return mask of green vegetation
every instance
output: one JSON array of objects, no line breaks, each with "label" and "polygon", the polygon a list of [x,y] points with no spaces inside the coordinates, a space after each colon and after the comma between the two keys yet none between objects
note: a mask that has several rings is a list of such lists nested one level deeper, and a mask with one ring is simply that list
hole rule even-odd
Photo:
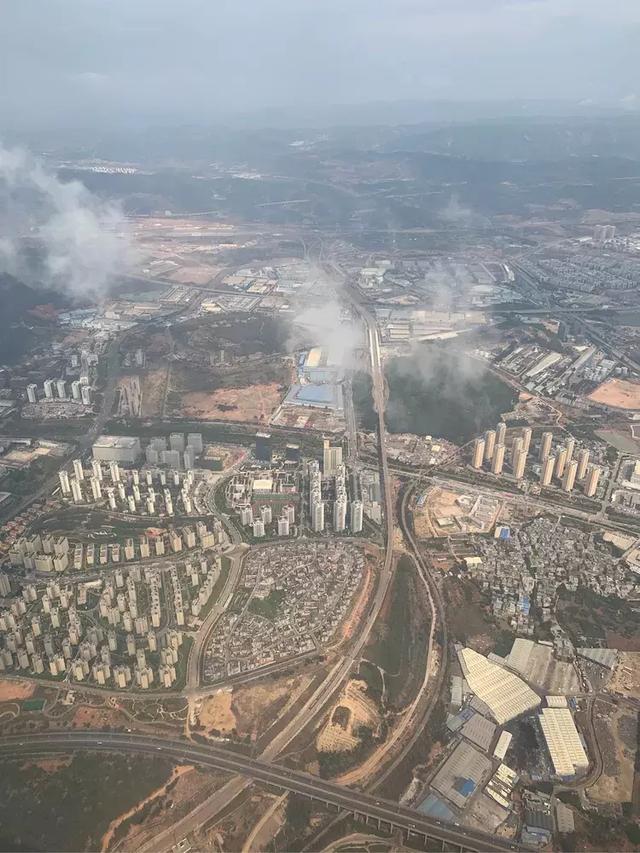
[{"label": "green vegetation", "polygon": [[249,604],[249,611],[255,614],[271,620],[275,618],[278,614],[281,606],[285,598],[285,592],[282,590],[272,590],[264,599],[252,598]]},{"label": "green vegetation", "polygon": [[182,645],[179,651],[179,655],[176,667],[176,680],[173,686],[174,689],[179,690],[185,687],[187,672],[187,666],[190,652],[194,641],[193,637],[184,635]]},{"label": "green vegetation", "polygon": [[366,682],[368,692],[377,699],[381,697],[383,690],[383,680],[379,668],[374,664],[369,661],[363,660],[359,664],[358,675]]},{"label": "green vegetation", "polygon": [[402,556],[398,563],[393,581],[383,608],[375,624],[364,654],[372,662],[384,669],[388,703],[395,708],[401,708],[411,697],[423,677],[428,641],[429,621],[424,604],[424,596],[419,587],[413,562],[409,557]]},{"label": "green vegetation", "polygon": [[569,593],[562,586],[559,591],[557,614],[558,621],[567,631],[577,645],[591,645],[603,640],[611,640],[610,645],[636,650],[640,650],[640,638],[638,632],[640,621],[637,612],[629,602],[612,596],[604,597],[581,586],[575,593]]},{"label": "green vegetation", "polygon": [[359,425],[365,430],[372,431],[376,429],[377,425],[377,419],[375,411],[373,407],[372,388],[372,380],[370,374],[362,371],[359,371],[354,374],[352,382],[352,391],[353,403]]},{"label": "green vegetation", "polygon": [[318,752],[319,773],[322,778],[331,778],[346,772],[359,764],[370,751],[375,742],[372,730],[365,726],[361,726],[357,733],[360,742],[355,749],[345,752]]},{"label": "green vegetation", "polygon": [[28,467],[22,469],[10,471],[2,481],[2,489],[20,496],[25,496],[35,492],[51,474],[60,467],[60,458],[53,456],[45,456],[37,459]]},{"label": "green vegetation", "polygon": [[147,796],[169,778],[172,765],[164,759],[154,757],[77,753],[67,764],[56,769],[45,769],[34,762],[8,760],[3,763],[3,772],[0,781],[0,819],[3,849],[56,850],[60,851],[99,850],[101,838],[113,819]]},{"label": "green vegetation", "polygon": [[390,393],[385,416],[388,429],[393,433],[412,433],[442,437],[457,443],[464,443],[497,421],[501,413],[512,410],[515,397],[512,389],[484,367],[481,363],[453,346],[423,345],[416,348],[410,357],[393,358],[384,370]]}]

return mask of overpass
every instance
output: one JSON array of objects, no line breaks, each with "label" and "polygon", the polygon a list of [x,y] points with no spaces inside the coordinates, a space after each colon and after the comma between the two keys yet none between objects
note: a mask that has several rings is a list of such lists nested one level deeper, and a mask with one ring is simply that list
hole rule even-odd
[{"label": "overpass", "polygon": [[64,754],[84,750],[159,755],[173,760],[242,775],[258,782],[313,799],[329,807],[352,814],[377,830],[388,833],[400,830],[411,840],[423,844],[437,842],[442,850],[489,852],[529,849],[503,839],[429,818],[414,810],[390,801],[349,789],[306,773],[267,763],[215,745],[196,744],[190,741],[135,733],[94,732],[62,731],[17,735],[0,738],[0,755],[4,758]]}]

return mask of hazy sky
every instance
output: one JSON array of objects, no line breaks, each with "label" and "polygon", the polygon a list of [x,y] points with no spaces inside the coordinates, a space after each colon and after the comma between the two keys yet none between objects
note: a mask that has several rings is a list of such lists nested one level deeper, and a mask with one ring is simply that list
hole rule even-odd
[{"label": "hazy sky", "polygon": [[543,98],[604,101],[636,108],[640,103],[640,0],[0,0],[0,129],[20,123],[82,126],[92,122],[173,120],[209,122],[226,114],[275,107],[312,109],[330,104],[388,100]]}]

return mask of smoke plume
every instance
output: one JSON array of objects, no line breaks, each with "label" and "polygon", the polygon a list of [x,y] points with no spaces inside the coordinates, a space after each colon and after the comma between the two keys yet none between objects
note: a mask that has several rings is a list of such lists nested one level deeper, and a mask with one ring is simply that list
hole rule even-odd
[{"label": "smoke plume", "polygon": [[316,301],[317,297],[310,297],[314,300],[310,305],[309,301],[298,301],[293,305],[294,315],[288,346],[289,350],[297,350],[307,346],[320,346],[326,350],[328,364],[347,369],[352,367],[356,348],[362,345],[362,331],[359,323],[353,323],[342,307],[339,298],[340,283],[331,276],[320,265],[310,264],[310,276],[315,282],[315,293],[322,292],[323,298],[321,302]]},{"label": "smoke plume", "polygon": [[127,238],[125,217],[117,205],[104,202],[94,196],[78,181],[63,182],[38,159],[21,149],[6,149],[0,145],[0,273],[9,273],[29,285],[54,289],[74,297],[99,299],[105,295],[116,277],[127,270],[132,258],[131,246]]}]

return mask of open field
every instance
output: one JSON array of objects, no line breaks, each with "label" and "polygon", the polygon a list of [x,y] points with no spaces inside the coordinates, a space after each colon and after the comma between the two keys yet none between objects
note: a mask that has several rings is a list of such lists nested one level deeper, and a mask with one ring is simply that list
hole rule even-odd
[{"label": "open field", "polygon": [[596,707],[595,727],[603,759],[603,773],[593,786],[587,792],[590,799],[600,802],[616,803],[629,802],[632,798],[634,775],[634,767],[637,748],[637,738],[638,720],[637,713],[625,706],[616,706],[598,700]]},{"label": "open field", "polygon": [[233,693],[231,689],[225,689],[203,699],[198,715],[200,724],[210,734],[221,734],[225,735],[233,732],[237,725],[237,721],[232,709]]},{"label": "open field", "polygon": [[592,401],[615,408],[626,409],[624,410],[640,409],[640,384],[627,380],[614,378],[606,381],[596,388],[588,397]]},{"label": "open field", "polygon": [[410,558],[402,556],[399,560],[393,581],[362,656],[383,669],[388,703],[391,708],[400,709],[408,703],[414,695],[417,685],[421,682],[425,664],[429,630],[429,624],[423,590]]},{"label": "open field", "polygon": [[557,617],[560,624],[569,634],[577,646],[604,645],[624,651],[640,651],[640,636],[638,632],[638,623],[637,614],[629,602],[619,599],[602,597],[581,587],[577,593],[560,593],[557,606]]},{"label": "open field", "polygon": [[352,679],[347,684],[331,711],[329,718],[319,733],[316,742],[317,752],[350,752],[357,748],[362,740],[362,727],[372,731],[377,731],[381,722],[381,716],[375,700],[368,694],[366,682]]},{"label": "open field", "polygon": [[147,371],[144,375],[142,380],[141,403],[140,409],[142,417],[157,417],[162,415],[167,382],[168,366],[159,367],[159,368]]},{"label": "open field", "polygon": [[420,538],[446,536],[452,532],[488,532],[497,520],[500,513],[501,505],[498,501],[478,495],[472,487],[455,490],[436,486],[428,490],[426,499],[421,507],[416,506],[414,510],[414,523],[416,535]]},{"label": "open field", "polygon": [[35,688],[35,684],[27,682],[8,680],[2,680],[0,683],[0,703],[12,701],[21,701],[29,698],[33,695]]},{"label": "open field", "polygon": [[607,687],[609,692],[640,700],[640,652],[625,652],[623,651],[619,653],[619,658]]},{"label": "open field", "polygon": [[266,679],[258,684],[235,688],[231,710],[235,716],[238,735],[249,735],[253,742],[263,734],[284,714],[294,706],[313,680],[313,675],[306,673],[296,676],[290,676],[274,679]]},{"label": "open field", "polygon": [[510,649],[513,637],[497,630],[486,609],[479,590],[472,582],[461,578],[449,577],[445,579],[444,598],[446,604],[448,625],[452,639],[469,646],[483,655],[495,650],[500,654],[506,654]]},{"label": "open field", "polygon": [[180,396],[180,404],[174,404],[175,410],[184,416],[205,420],[253,421],[266,424],[281,401],[282,396],[281,385],[274,383],[261,385],[254,385],[246,388],[220,389],[210,392],[188,392]]},{"label": "open field", "polygon": [[112,821],[162,785],[171,775],[171,763],[160,757],[105,755],[77,753],[66,765],[48,769],[37,763],[11,760],[4,761],[0,787],[0,843],[5,850],[100,850],[102,838]]}]

